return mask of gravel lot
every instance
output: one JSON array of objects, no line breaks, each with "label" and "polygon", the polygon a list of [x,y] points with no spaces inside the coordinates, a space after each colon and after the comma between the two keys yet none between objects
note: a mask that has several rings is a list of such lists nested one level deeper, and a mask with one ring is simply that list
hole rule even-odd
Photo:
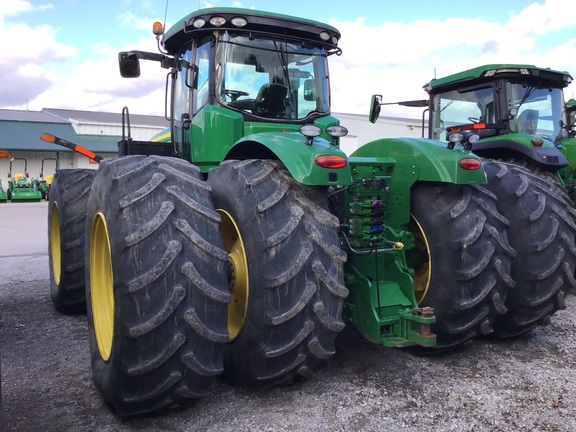
[{"label": "gravel lot", "polygon": [[110,412],[92,383],[85,316],[63,316],[55,311],[50,300],[46,232],[46,203],[20,204],[14,217],[16,204],[0,204],[0,317],[2,421],[4,431],[368,431],[574,431],[576,412],[576,319],[573,313],[576,307],[576,298],[572,295],[567,299],[568,309],[557,313],[549,326],[536,329],[526,337],[505,341],[482,340],[454,352],[419,358],[405,350],[388,349],[366,342],[351,329],[346,329],[338,341],[339,350],[327,369],[310,380],[288,387],[257,391],[247,391],[224,382],[220,383],[217,393],[188,408],[151,417],[121,419]]}]

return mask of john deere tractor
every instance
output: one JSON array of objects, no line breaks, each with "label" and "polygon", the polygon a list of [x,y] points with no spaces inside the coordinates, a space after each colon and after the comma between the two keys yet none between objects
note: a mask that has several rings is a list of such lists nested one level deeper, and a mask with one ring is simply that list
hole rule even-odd
[{"label": "john deere tractor", "polygon": [[[573,215],[574,184],[574,171],[576,167],[576,141],[573,137],[570,104],[564,105],[563,90],[573,79],[568,73],[526,65],[495,64],[483,66],[431,81],[423,87],[431,95],[429,100],[400,102],[401,105],[427,107],[423,114],[423,132],[428,118],[428,137],[448,142],[450,147],[463,147],[482,157],[488,178],[487,188],[498,198],[503,215],[510,221],[509,240],[519,255],[512,265],[512,275],[518,287],[509,296],[509,309],[524,309],[526,323],[541,315],[547,320],[547,311],[562,307],[562,301],[553,299],[573,289],[573,256],[568,251],[576,233]],[[372,98],[371,120],[375,121],[382,99],[378,94]],[[540,212],[542,202],[552,203],[552,212]],[[526,184],[532,184],[535,194],[527,193]],[[518,324],[512,334],[529,326]],[[510,329],[508,320],[504,319],[506,327]]]},{"label": "john deere tractor", "polygon": [[4,189],[2,185],[2,182],[0,178],[0,203],[4,203],[7,202],[7,193]]},{"label": "john deere tractor", "polygon": [[133,51],[119,53],[120,75],[131,79],[140,75],[140,60],[155,61],[168,70],[166,113],[172,125],[166,140],[136,141],[128,135],[119,142],[119,158],[101,161],[97,173],[91,177],[85,170],[58,170],[52,185],[49,204],[49,244],[53,298],[61,311],[81,310],[84,285],[94,382],[106,401],[121,416],[187,405],[211,391],[220,373],[250,389],[290,383],[316,372],[335,354],[335,336],[349,323],[370,341],[389,347],[419,346],[428,350],[456,347],[479,336],[520,334],[545,321],[563,302],[567,287],[574,284],[575,244],[566,227],[573,222],[564,203],[537,188],[541,185],[505,164],[493,163],[514,181],[524,182],[526,204],[537,203],[538,213],[552,217],[557,206],[565,218],[553,223],[565,239],[553,246],[562,256],[566,275],[554,272],[554,288],[534,286],[537,306],[527,293],[510,305],[507,297],[518,288],[511,269],[520,256],[508,237],[519,230],[499,209],[499,197],[488,189],[481,159],[467,149],[428,139],[379,139],[362,147],[349,157],[339,149],[339,141],[347,132],[330,113],[328,57],[341,54],[339,30],[327,24],[289,16],[246,9],[213,8],[194,11],[165,32],[155,24],[160,53]]},{"label": "john deere tractor", "polygon": [[42,198],[48,200],[50,187],[53,179],[54,174],[50,174],[45,177],[45,163],[48,161],[53,161],[54,165],[53,173],[55,173],[59,168],[59,160],[55,158],[43,158],[41,164],[41,168],[38,179],[34,179],[33,182],[36,184],[37,188],[42,194]]},{"label": "john deere tractor", "polygon": [[[8,179],[7,199],[12,202],[35,201],[39,201],[42,199],[42,195],[35,183],[29,180],[29,174],[27,170],[27,160],[23,158],[10,158],[10,169],[8,173]],[[20,173],[12,174],[13,162],[18,160],[23,161],[24,167],[24,174]]]}]

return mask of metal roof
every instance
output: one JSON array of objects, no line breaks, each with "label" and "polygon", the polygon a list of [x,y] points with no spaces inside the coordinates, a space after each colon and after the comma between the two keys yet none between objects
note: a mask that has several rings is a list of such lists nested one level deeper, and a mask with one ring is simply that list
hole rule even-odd
[{"label": "metal roof", "polygon": [[[120,112],[116,113],[89,111],[82,111],[65,109],[43,108],[42,111],[53,115],[67,122],[95,124],[118,125],[122,125],[122,115]],[[134,114],[129,113],[130,126],[146,126],[161,127],[165,128],[169,127],[169,122],[162,116],[157,116]]]},{"label": "metal roof", "polygon": [[69,123],[64,121],[60,118],[50,113],[42,111],[30,111],[14,110],[0,109],[0,120],[4,121],[22,121],[33,122],[56,123]]},{"label": "metal roof", "polygon": [[71,124],[66,123],[23,121],[10,121],[0,120],[0,149],[13,150],[42,151],[60,151],[69,152],[69,149],[53,144],[42,141],[39,136],[43,133],[48,133],[80,145],[89,149],[95,152],[110,153],[116,153],[118,150],[118,142],[121,137],[109,136],[77,135]]}]

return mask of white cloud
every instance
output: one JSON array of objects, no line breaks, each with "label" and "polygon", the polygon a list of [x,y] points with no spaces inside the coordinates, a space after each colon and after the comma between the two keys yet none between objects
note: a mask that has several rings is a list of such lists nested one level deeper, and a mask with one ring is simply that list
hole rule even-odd
[{"label": "white cloud", "polygon": [[[92,49],[100,55],[94,56],[87,55],[87,58],[103,58],[99,60],[89,60],[75,68],[71,75],[64,80],[57,79],[55,85],[37,98],[34,102],[34,109],[40,109],[44,107],[56,107],[87,110],[115,112],[120,112],[124,106],[128,106],[131,112],[142,114],[153,114],[162,115],[164,111],[164,92],[167,70],[161,68],[157,62],[141,61],[141,76],[136,79],[127,79],[120,76],[118,64],[118,52],[134,49],[156,52],[156,41],[152,38],[143,38],[136,43],[120,48],[114,47],[105,42],[94,45]],[[56,106],[54,101],[58,101]]]},{"label": "white cloud", "polygon": [[[569,40],[560,46],[549,46],[542,52],[536,52],[538,38],[571,27],[576,28],[572,13],[567,13],[572,9],[571,0],[548,0],[545,4],[534,3],[516,15],[511,14],[507,22],[499,24],[473,18],[448,18],[442,21],[420,20],[405,24],[401,23],[384,22],[377,26],[367,26],[361,18],[353,22],[339,22],[331,19],[329,23],[341,31],[342,37],[340,45],[344,52],[340,57],[331,58],[331,74],[333,110],[337,112],[367,113],[371,94],[383,94],[384,101],[397,101],[427,98],[421,87],[435,75],[441,77],[483,64],[498,63],[525,63],[562,70],[570,70],[576,57],[575,40]],[[419,117],[419,111],[392,105],[383,107],[382,115],[412,116]],[[565,93],[571,98],[573,91],[571,86]]]},{"label": "white cloud", "polygon": [[23,0],[3,0],[0,4],[0,18],[7,16],[11,16],[19,14],[23,12],[40,11],[53,8],[53,4],[49,3],[37,6],[32,5],[30,2]]},{"label": "white cloud", "polygon": [[[6,21],[6,17],[12,17],[21,13],[50,8],[50,4],[34,7],[28,2],[20,0],[3,0],[0,4],[0,40],[7,41],[18,41],[18,43],[4,43],[0,45],[0,74],[3,78],[0,82],[0,99],[5,107],[24,105],[26,100],[32,100],[45,90],[50,87],[54,79],[53,75],[50,70],[50,63],[57,62],[65,62],[76,54],[76,49],[71,45],[57,42],[57,30],[47,25],[33,27],[20,23],[12,24]],[[23,47],[33,47],[33,49],[23,49]]]},{"label": "white cloud", "polygon": [[[535,3],[516,13],[503,10],[506,22],[499,24],[469,15],[441,20],[418,20],[408,23],[383,22],[378,25],[368,25],[362,17],[346,23],[330,19],[329,23],[341,31],[343,55],[330,57],[333,111],[367,114],[371,94],[383,94],[384,102],[427,98],[422,86],[435,75],[439,77],[484,64],[495,63],[528,63],[560,70],[570,70],[576,57],[576,39],[568,38],[556,46],[542,47],[541,39],[570,28],[576,29],[571,10],[573,0],[549,0],[544,3]],[[0,98],[3,106],[23,108],[26,98],[34,109],[57,107],[119,112],[125,104],[135,113],[163,115],[164,111],[164,90],[166,71],[155,62],[141,61],[142,73],[139,79],[124,79],[119,76],[117,57],[118,51],[132,49],[157,52],[156,42],[151,34],[128,46],[117,46],[104,39],[82,51],[82,64],[68,66],[79,60],[78,51],[74,46],[59,42],[57,30],[48,25],[33,28],[24,24],[5,24],[3,18],[35,10],[30,2],[22,0],[0,0],[0,37],[4,40],[20,40],[21,45],[3,44],[0,48],[0,75],[10,78],[0,85]],[[117,15],[117,22],[124,28],[150,30],[155,19],[139,18],[133,11]],[[393,106],[383,108],[383,115],[420,116],[419,110]],[[21,53],[21,46],[35,46],[34,50]],[[573,85],[566,92],[567,97],[574,97]],[[48,3],[35,8],[52,6]],[[212,5],[203,1],[202,7]]]}]

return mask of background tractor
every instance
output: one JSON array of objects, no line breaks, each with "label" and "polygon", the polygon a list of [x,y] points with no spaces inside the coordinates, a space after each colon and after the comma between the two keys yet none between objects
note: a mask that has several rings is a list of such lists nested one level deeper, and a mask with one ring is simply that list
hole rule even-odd
[{"label": "background tractor", "polygon": [[7,193],[4,189],[2,184],[2,180],[0,178],[0,203],[4,203],[7,202]]},{"label": "background tractor", "polygon": [[[10,158],[10,166],[8,174],[8,179],[7,199],[12,202],[35,201],[39,201],[42,199],[42,195],[34,182],[29,181],[29,174],[27,170],[27,160],[23,158]],[[13,169],[13,163],[18,160],[23,162],[24,166],[24,174],[18,173],[12,175]]]},{"label": "background tractor", "polygon": [[[119,53],[120,75],[131,79],[140,75],[140,59],[155,61],[168,70],[166,114],[172,124],[165,140],[137,141],[126,135],[119,143],[119,159],[101,160],[98,170],[58,170],[52,184],[48,213],[51,290],[57,309],[74,313],[86,306],[94,382],[108,404],[122,416],[186,405],[211,391],[220,373],[250,389],[290,383],[314,373],[335,353],[335,339],[346,323],[355,327],[367,340],[390,347],[420,346],[428,351],[456,347],[477,337],[517,335],[545,321],[562,305],[567,289],[574,284],[575,250],[570,205],[539,189],[538,179],[526,178],[521,168],[495,162],[489,170],[504,171],[510,184],[524,181],[523,204],[538,205],[538,213],[551,218],[556,208],[566,219],[557,219],[556,230],[567,239],[550,247],[564,255],[564,273],[553,271],[555,286],[536,285],[515,296],[514,266],[525,264],[509,238],[527,228],[543,229],[539,221],[518,225],[503,215],[498,196],[488,188],[481,159],[468,150],[429,139],[400,138],[375,140],[348,157],[339,149],[339,138],[348,133],[330,113],[328,57],[341,54],[338,30],[326,24],[289,16],[246,9],[210,8],[190,13],[165,33],[160,23],[154,26],[161,53],[131,51]],[[51,137],[51,141],[72,148],[73,144]]]},{"label": "background tractor", "polygon": [[[59,168],[59,160],[55,158],[44,158],[41,163],[41,168],[38,179],[34,179],[33,181],[36,185],[38,190],[42,193],[42,198],[48,200],[50,187],[55,173]],[[50,174],[45,177],[45,163],[48,161],[53,161],[54,165],[54,169],[52,170],[52,174]]]}]

